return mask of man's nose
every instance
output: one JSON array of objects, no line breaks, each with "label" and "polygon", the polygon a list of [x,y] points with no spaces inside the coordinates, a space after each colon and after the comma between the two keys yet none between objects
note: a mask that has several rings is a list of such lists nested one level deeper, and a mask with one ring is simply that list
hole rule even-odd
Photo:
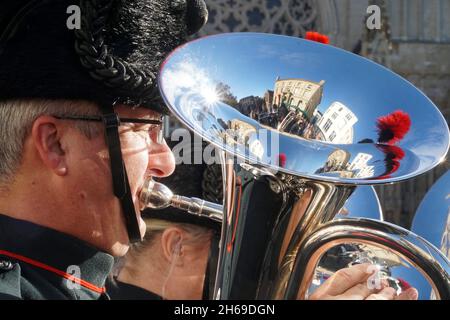
[{"label": "man's nose", "polygon": [[151,176],[158,177],[166,177],[170,175],[174,172],[175,168],[175,158],[169,147],[167,145],[165,141],[162,143],[158,144],[152,147],[149,156],[148,172]]}]

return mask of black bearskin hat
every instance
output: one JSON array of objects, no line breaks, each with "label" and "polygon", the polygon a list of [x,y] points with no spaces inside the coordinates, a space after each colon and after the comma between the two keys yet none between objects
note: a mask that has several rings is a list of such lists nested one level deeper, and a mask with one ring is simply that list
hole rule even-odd
[{"label": "black bearskin hat", "polygon": [[[184,42],[188,36],[196,32],[207,20],[207,10],[203,0],[13,0],[0,3],[0,100],[28,98],[87,100],[103,104],[122,103],[135,106],[139,105],[161,112],[166,112],[156,87],[156,76],[163,58],[173,49]],[[78,6],[80,14],[80,28],[68,28],[68,20],[71,16],[69,7]]]}]

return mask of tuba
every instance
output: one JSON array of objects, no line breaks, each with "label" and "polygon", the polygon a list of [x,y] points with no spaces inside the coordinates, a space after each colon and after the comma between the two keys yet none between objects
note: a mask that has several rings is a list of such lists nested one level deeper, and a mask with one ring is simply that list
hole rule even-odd
[{"label": "tuba", "polygon": [[[421,202],[415,214],[412,224],[411,231],[419,235],[428,241],[441,251],[446,258],[450,260],[450,172],[447,171],[429,190]],[[432,289],[427,281],[419,279],[417,286],[418,290],[422,291],[428,296],[433,297]]]},{"label": "tuba", "polygon": [[[445,119],[429,99],[406,80],[369,60],[334,47],[292,37],[249,33],[237,33],[212,36],[193,41],[176,49],[164,62],[159,78],[159,88],[167,105],[183,124],[217,147],[217,161],[222,164],[224,193],[222,230],[218,265],[213,299],[305,299],[332,273],[353,263],[370,262],[379,266],[380,274],[400,292],[407,282],[413,286],[418,275],[428,281],[437,299],[450,299],[450,264],[448,259],[428,241],[403,228],[376,219],[358,218],[335,218],[358,186],[395,183],[422,174],[442,162],[449,148],[449,131]],[[414,270],[413,276],[400,279],[397,270]],[[348,248],[344,256],[331,253],[338,247]],[[421,298],[430,298],[419,292]]]}]

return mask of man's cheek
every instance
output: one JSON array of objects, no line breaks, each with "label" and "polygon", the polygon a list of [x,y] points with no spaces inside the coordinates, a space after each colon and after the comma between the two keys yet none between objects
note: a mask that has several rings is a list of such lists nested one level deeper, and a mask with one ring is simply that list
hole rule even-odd
[{"label": "man's cheek", "polygon": [[134,192],[135,192],[141,187],[144,182],[147,169],[148,165],[148,154],[142,154],[138,155],[136,154],[133,158],[126,162],[127,170],[131,186]]}]

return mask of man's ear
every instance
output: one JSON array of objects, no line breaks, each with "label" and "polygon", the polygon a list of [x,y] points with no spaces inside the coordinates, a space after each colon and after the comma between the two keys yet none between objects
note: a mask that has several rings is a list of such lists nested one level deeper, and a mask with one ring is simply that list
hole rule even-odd
[{"label": "man's ear", "polygon": [[56,174],[60,176],[63,176],[67,174],[67,164],[65,154],[61,144],[61,137],[62,129],[56,118],[44,115],[39,117],[34,121],[31,134],[33,143],[43,163]]},{"label": "man's ear", "polygon": [[168,263],[175,263],[176,266],[182,266],[183,264],[184,250],[183,245],[183,241],[185,237],[185,231],[177,227],[169,227],[164,230],[161,237],[161,242],[162,250],[164,257]]}]

